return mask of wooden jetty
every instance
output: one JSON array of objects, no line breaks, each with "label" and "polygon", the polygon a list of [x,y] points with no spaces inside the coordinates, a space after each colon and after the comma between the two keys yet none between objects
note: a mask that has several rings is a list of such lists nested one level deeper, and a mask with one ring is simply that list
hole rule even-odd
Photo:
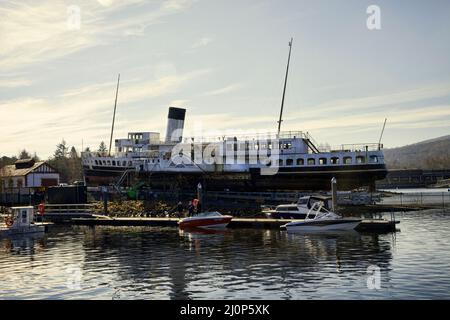
[{"label": "wooden jetty", "polygon": [[[70,223],[75,225],[98,226],[148,226],[171,227],[176,227],[180,218],[113,218],[98,216],[94,218],[73,218]],[[233,218],[228,227],[232,229],[241,228],[274,229],[278,229],[283,225],[293,220],[281,219],[249,218]],[[374,219],[372,220],[363,220],[356,230],[363,232],[396,232],[396,225],[400,222],[394,220]]]}]

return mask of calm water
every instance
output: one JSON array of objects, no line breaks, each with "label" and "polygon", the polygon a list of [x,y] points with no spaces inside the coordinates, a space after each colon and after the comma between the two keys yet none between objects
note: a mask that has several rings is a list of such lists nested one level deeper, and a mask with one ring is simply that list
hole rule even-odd
[{"label": "calm water", "polygon": [[[397,214],[397,219],[401,220],[400,232],[396,234],[377,235],[356,233],[293,235],[278,231],[252,230],[231,230],[220,233],[184,233],[175,228],[143,228],[75,227],[55,228],[43,238],[35,239],[0,240],[0,298],[91,299],[228,299],[236,298],[251,299],[359,299],[450,298],[450,215],[436,210],[411,213]],[[377,266],[380,270],[380,289],[367,289],[368,266]]]}]

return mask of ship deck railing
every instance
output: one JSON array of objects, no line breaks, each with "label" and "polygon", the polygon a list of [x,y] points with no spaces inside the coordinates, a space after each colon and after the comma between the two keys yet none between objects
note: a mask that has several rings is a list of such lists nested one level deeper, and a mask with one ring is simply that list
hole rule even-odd
[{"label": "ship deck railing", "polygon": [[251,133],[228,134],[212,136],[188,137],[184,137],[183,140],[184,143],[198,142],[205,143],[215,143],[225,141],[229,141],[235,139],[240,142],[244,141],[261,140],[287,139],[297,139],[295,138],[307,139],[308,135],[301,131],[283,131],[279,133],[273,132]]},{"label": "ship deck railing", "polygon": [[355,144],[343,144],[336,146],[323,146],[319,145],[318,148],[321,154],[322,153],[328,153],[349,152],[357,152],[376,151],[380,151],[383,149],[383,145],[378,143],[359,143]]}]

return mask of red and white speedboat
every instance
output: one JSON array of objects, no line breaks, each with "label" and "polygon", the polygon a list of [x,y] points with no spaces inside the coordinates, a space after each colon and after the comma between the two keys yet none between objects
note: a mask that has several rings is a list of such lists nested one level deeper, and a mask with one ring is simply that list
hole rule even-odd
[{"label": "red and white speedboat", "polygon": [[181,219],[178,223],[180,228],[184,229],[189,228],[214,228],[212,229],[221,228],[225,228],[229,223],[233,217],[228,215],[223,215],[218,212],[204,212],[194,216]]}]

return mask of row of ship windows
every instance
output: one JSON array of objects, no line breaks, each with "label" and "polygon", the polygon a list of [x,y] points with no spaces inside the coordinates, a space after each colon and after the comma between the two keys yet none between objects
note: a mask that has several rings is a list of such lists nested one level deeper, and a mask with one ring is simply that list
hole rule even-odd
[{"label": "row of ship windows", "polygon": [[[131,167],[132,165],[132,161],[128,161],[102,160],[94,160],[94,161],[90,163],[95,163],[95,165],[111,166],[126,167]],[[151,162],[154,163],[159,163],[160,161],[160,159],[155,160],[154,158]]]},{"label": "row of ship windows", "polygon": [[96,160],[94,161],[95,165],[114,166],[132,167],[132,162],[130,161],[123,161],[107,160]]},{"label": "row of ship windows", "polygon": [[[341,157],[331,157],[330,159],[326,158],[318,158],[320,159],[310,158],[306,159],[307,165],[316,165],[316,160],[318,165],[325,165],[329,162],[329,163],[334,165],[341,164]],[[278,162],[279,166],[284,166],[282,165],[290,166],[294,165],[294,159],[287,159],[284,161],[283,159],[279,159]],[[342,164],[353,164],[353,157],[348,156],[342,158]],[[355,157],[356,164],[363,164],[367,162],[366,157],[362,156]],[[299,157],[296,161],[295,165],[305,165],[305,159]],[[370,156],[369,161],[371,163],[378,163],[378,156]]]},{"label": "row of ship windows", "polygon": [[[133,162],[129,161],[101,160],[95,160],[95,165],[101,165],[131,167]],[[336,165],[341,163],[341,158],[337,157],[331,157],[330,159],[326,158],[319,158],[317,163],[320,165],[324,165],[328,163],[328,160],[330,160],[329,163]],[[290,166],[294,165],[294,159],[287,159],[284,161],[283,159],[279,159],[278,162],[279,166],[284,166],[282,165]],[[356,156],[355,159],[357,164],[362,164],[366,163],[366,157],[362,156]],[[348,156],[342,158],[342,164],[353,164],[353,158]],[[316,158],[308,158],[306,161],[307,165],[316,165]],[[378,156],[369,156],[369,163],[378,163]],[[305,165],[305,159],[301,158],[297,158],[295,165]],[[156,160],[152,160],[153,164]],[[159,158],[157,161],[159,162]]]},{"label": "row of ship windows", "polygon": [[[272,145],[271,143],[267,144],[253,144],[253,145],[242,143],[238,145],[234,143],[227,143],[226,146],[226,150],[229,151],[244,151],[244,149],[247,153],[249,150],[270,150],[272,149]],[[121,146],[119,147],[118,148],[118,152],[143,152],[142,148],[138,147],[128,146]],[[292,149],[292,143],[280,143],[278,148],[282,150],[287,149]],[[136,139],[133,143],[137,144],[140,142]]]},{"label": "row of ship windows", "polygon": [[[92,164],[103,166],[112,166],[125,167],[129,167],[133,166],[132,161],[128,161],[102,160],[93,160],[89,162]],[[158,159],[156,160],[152,160],[151,163],[158,163],[161,161]]]},{"label": "row of ship windows", "polygon": [[[271,150],[273,145],[271,144],[273,143],[255,143],[251,144],[247,142],[243,143],[233,143],[227,142],[226,147],[227,151],[241,151],[245,150],[246,151],[254,149],[255,150],[260,150],[258,149],[267,150]],[[279,149],[292,149],[292,143],[288,142],[289,143],[279,143]]]}]

